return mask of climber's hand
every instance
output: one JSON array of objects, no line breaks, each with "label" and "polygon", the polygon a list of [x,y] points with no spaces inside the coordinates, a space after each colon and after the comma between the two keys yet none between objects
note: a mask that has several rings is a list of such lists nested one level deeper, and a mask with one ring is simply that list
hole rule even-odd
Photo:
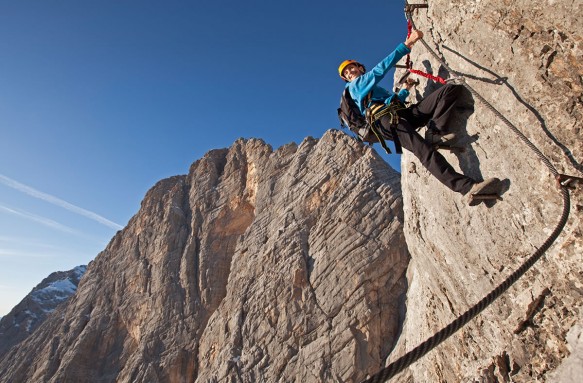
[{"label": "climber's hand", "polygon": [[423,38],[423,32],[419,30],[412,30],[411,33],[407,39],[406,39],[405,44],[410,50],[414,44],[419,40]]}]

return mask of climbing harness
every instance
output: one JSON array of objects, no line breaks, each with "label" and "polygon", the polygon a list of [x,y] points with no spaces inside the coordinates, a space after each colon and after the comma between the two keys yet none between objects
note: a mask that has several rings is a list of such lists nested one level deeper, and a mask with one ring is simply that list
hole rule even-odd
[{"label": "climbing harness", "polygon": [[[396,131],[396,128],[399,122],[399,117],[397,113],[400,110],[404,109],[404,105],[402,103],[393,100],[390,104],[376,103],[366,109],[366,118],[370,126],[371,130],[388,154],[392,153],[386,144],[385,139],[390,139],[394,142],[397,153],[402,154],[402,147]],[[388,131],[379,123],[380,119],[386,116],[390,116],[390,126]]]},{"label": "climbing harness", "polygon": [[[340,101],[340,105],[338,112],[341,127],[346,127],[353,132],[358,140],[371,144],[379,142],[387,154],[392,154],[385,140],[389,139],[394,141],[397,154],[402,154],[402,148],[396,132],[396,127],[398,123],[398,118],[397,111],[404,108],[400,102],[394,101],[387,105],[383,103],[375,103],[370,107],[365,110],[365,116],[363,116],[350,94],[348,88],[345,88]],[[378,121],[386,115],[390,115],[391,119],[391,124],[389,130],[385,129]],[[370,92],[362,101],[362,105],[369,105],[372,95]]]},{"label": "climbing harness", "polygon": [[[362,383],[376,383],[383,382],[393,377],[418,360],[464,326],[499,297],[507,290],[535,264],[557,239],[567,223],[570,207],[570,201],[569,188],[573,188],[573,182],[583,182],[583,178],[560,174],[545,155],[517,128],[466,82],[459,72],[451,70],[445,62],[422,38],[421,43],[443,66],[448,72],[456,75],[454,81],[462,84],[490,110],[506,124],[538,157],[554,176],[561,193],[563,201],[563,209],[560,219],[553,231],[543,244],[515,271],[480,301],[457,318],[425,341],[367,379]],[[418,8],[427,8],[427,4],[410,4],[406,1],[405,13],[411,27],[415,28],[412,18],[412,12]]]}]

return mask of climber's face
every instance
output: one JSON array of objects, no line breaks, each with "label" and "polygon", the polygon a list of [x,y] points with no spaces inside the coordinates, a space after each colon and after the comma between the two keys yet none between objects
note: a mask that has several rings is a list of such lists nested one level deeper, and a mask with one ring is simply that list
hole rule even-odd
[{"label": "climber's face", "polygon": [[348,81],[351,81],[360,76],[363,72],[362,66],[355,64],[350,64],[344,68],[343,73],[344,78]]}]

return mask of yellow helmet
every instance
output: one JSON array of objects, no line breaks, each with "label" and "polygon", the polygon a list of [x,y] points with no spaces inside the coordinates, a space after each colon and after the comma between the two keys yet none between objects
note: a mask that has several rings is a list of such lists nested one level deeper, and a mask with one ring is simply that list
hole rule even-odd
[{"label": "yellow helmet", "polygon": [[351,64],[355,64],[359,66],[364,70],[365,69],[363,65],[358,62],[354,60],[350,60],[350,59],[342,62],[338,68],[338,70],[339,74],[342,79],[346,80],[343,75],[343,72],[346,67]]}]

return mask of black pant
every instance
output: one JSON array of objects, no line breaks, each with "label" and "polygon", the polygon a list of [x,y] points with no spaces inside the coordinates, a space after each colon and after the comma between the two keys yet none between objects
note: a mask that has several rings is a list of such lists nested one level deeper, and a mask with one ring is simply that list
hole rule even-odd
[{"label": "black pant", "polygon": [[[402,147],[413,153],[428,171],[442,183],[453,191],[463,194],[468,192],[476,181],[466,176],[456,172],[443,156],[431,145],[426,142],[417,132],[417,128],[427,125],[431,120],[437,130],[443,133],[448,131],[448,120],[462,89],[460,85],[453,85],[447,84],[418,103],[398,112],[400,122],[396,128],[397,135]],[[389,116],[384,116],[379,121],[385,130],[389,131],[391,120]]]}]

